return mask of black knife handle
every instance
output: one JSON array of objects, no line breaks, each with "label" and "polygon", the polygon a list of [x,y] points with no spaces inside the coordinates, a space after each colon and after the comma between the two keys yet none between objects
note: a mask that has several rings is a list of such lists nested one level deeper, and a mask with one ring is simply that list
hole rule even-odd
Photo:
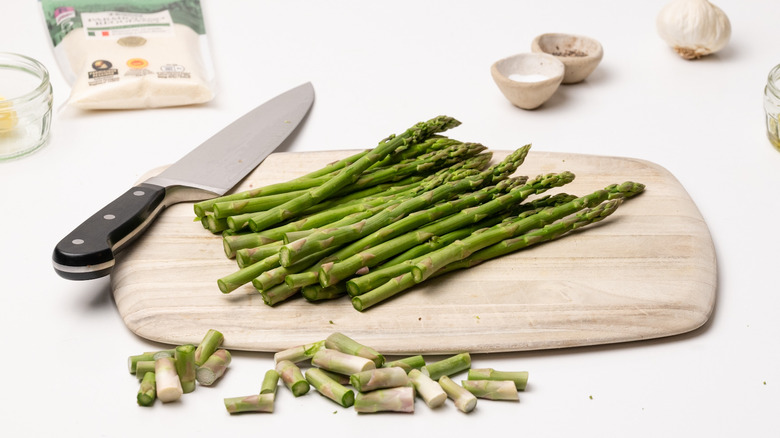
[{"label": "black knife handle", "polygon": [[72,280],[87,280],[109,275],[114,265],[114,255],[120,251],[124,245],[135,237],[160,211],[164,206],[165,188],[152,184],[142,183],[129,190],[85,221],[56,245],[52,256],[54,269],[61,277]]}]

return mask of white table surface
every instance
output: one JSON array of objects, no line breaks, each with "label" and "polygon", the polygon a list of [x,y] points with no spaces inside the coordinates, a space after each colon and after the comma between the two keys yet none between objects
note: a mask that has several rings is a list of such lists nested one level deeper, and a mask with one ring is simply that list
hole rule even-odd
[{"label": "white table surface", "polygon": [[[204,0],[205,15],[218,77],[218,96],[213,102],[199,107],[86,113],[62,106],[70,91],[51,53],[36,1],[3,0],[0,4],[0,51],[19,52],[38,59],[51,70],[57,108],[49,144],[33,155],[0,165],[0,197],[3,201],[0,312],[4,354],[0,364],[3,436],[117,436],[203,434],[280,436],[285,433],[342,437],[351,432],[378,436],[507,433],[528,436],[776,436],[780,431],[780,296],[777,285],[777,236],[774,223],[780,216],[780,155],[765,138],[762,96],[767,72],[780,61],[778,38],[779,1],[718,1],[731,19],[734,34],[726,50],[695,63],[680,59],[656,36],[655,17],[664,1],[393,1],[384,6],[358,1],[308,1]],[[61,237],[151,169],[173,161],[257,104],[307,80],[313,82],[318,98],[307,121],[287,150],[302,151],[369,147],[388,134],[442,113],[464,122],[451,136],[481,142],[494,149],[511,149],[531,141],[537,151],[577,152],[642,158],[660,164],[675,174],[699,207],[710,228],[716,248],[719,269],[716,309],[706,326],[685,335],[618,345],[474,356],[474,365],[530,371],[530,383],[519,404],[483,401],[467,416],[452,406],[432,411],[418,400],[416,414],[358,415],[315,394],[296,399],[281,389],[273,415],[228,416],[221,402],[224,397],[252,394],[272,362],[271,354],[236,352],[230,370],[216,387],[200,388],[177,403],[140,409],[134,401],[138,382],[126,372],[126,357],[162,346],[134,336],[122,322],[111,296],[108,278],[78,283],[59,278],[50,266],[51,250]],[[545,32],[565,32],[595,36],[605,47],[604,61],[585,83],[563,87],[540,109],[528,112],[511,106],[498,91],[488,72],[493,60],[529,50],[532,38]]]}]

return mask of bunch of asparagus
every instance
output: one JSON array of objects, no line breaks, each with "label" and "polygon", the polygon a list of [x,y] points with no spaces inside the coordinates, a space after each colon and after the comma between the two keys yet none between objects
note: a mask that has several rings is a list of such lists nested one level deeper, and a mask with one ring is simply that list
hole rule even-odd
[{"label": "bunch of asparagus", "polygon": [[226,257],[235,258],[240,269],[216,281],[224,294],[251,283],[261,294],[265,303],[272,306],[299,294],[311,302],[349,296],[355,309],[362,311],[435,276],[475,265],[536,244],[550,241],[612,215],[622,201],[644,191],[644,185],[632,182],[611,185],[584,196],[564,194],[537,196],[574,180],[572,172],[544,174],[533,178],[513,175],[526,158],[530,145],[519,148],[496,165],[489,166],[493,154],[480,144],[461,142],[439,134],[461,123],[450,117],[442,116],[417,124],[401,134],[388,137],[372,149],[361,152],[296,179],[197,203],[193,208],[204,227],[214,233],[222,233]]},{"label": "bunch of asparagus", "polygon": [[142,406],[152,406],[158,397],[163,403],[173,402],[180,399],[183,394],[193,392],[196,387],[196,382],[205,386],[210,386],[223,375],[231,361],[231,356],[228,350],[220,347],[224,339],[223,333],[210,328],[198,346],[187,344],[177,346],[173,349],[142,353],[128,357],[128,363],[129,373],[136,375],[141,382],[137,396],[137,403]]},{"label": "bunch of asparagus", "polygon": [[[436,362],[427,363],[421,354],[387,362],[383,354],[341,333],[330,334],[326,339],[277,352],[274,357],[276,367],[265,372],[259,393],[247,396],[226,398],[223,403],[230,414],[249,412],[273,412],[279,378],[295,397],[304,396],[313,386],[317,392],[343,407],[352,407],[358,413],[393,412],[414,413],[415,398],[421,397],[429,408],[441,407],[449,397],[461,412],[471,412],[479,399],[519,401],[518,391],[524,391],[527,385],[528,371],[497,371],[491,368],[471,368],[471,356],[467,353],[457,354]],[[462,372],[467,372],[467,379],[458,384],[450,377]],[[302,370],[306,361],[310,365]]]}]

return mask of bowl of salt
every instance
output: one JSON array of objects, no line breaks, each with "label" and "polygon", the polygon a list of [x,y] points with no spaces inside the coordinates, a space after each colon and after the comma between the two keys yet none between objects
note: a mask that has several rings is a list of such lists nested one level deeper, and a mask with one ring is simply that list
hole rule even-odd
[{"label": "bowl of salt", "polygon": [[502,93],[512,104],[520,108],[528,110],[538,108],[552,96],[561,84],[565,71],[565,65],[554,56],[546,53],[521,53],[496,61],[491,67],[491,74],[495,82]]}]

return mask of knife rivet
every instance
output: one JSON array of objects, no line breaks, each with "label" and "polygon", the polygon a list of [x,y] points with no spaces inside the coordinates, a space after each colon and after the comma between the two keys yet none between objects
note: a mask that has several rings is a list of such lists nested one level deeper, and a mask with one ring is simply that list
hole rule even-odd
[{"label": "knife rivet", "polygon": [[138,196],[144,196],[145,194],[145,192],[140,190],[137,190],[133,192],[133,195]]},{"label": "knife rivet", "polygon": [[102,217],[106,220],[112,220],[116,218],[116,216],[112,214],[107,214]]},{"label": "knife rivet", "polygon": [[75,245],[80,245],[84,243],[84,240],[82,239],[73,239],[71,243]]}]

